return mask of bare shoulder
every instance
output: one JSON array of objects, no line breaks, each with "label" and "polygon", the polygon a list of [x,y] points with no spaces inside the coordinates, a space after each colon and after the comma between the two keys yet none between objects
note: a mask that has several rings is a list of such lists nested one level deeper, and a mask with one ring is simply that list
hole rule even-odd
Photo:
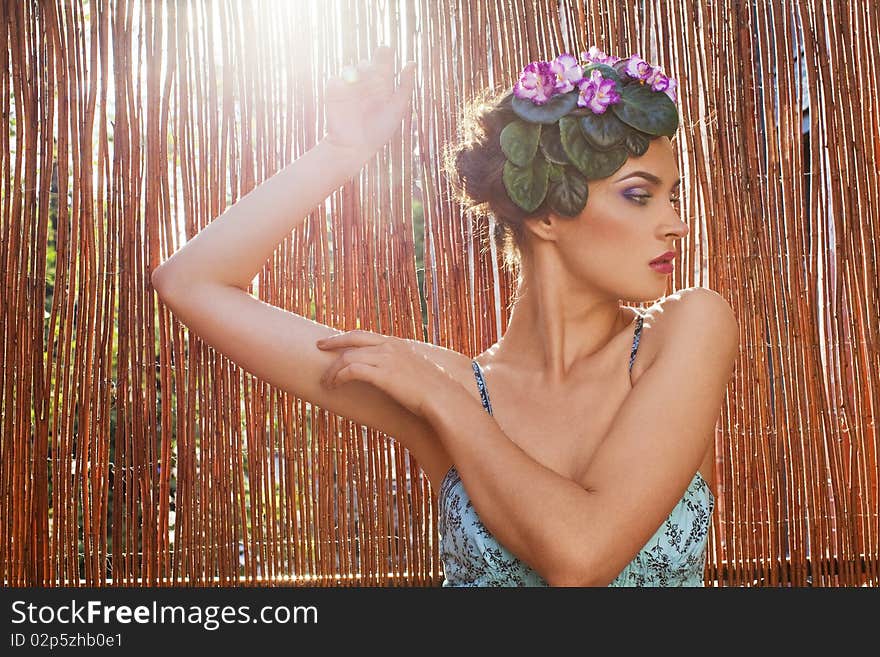
[{"label": "bare shoulder", "polygon": [[659,333],[650,363],[645,367],[646,372],[656,365],[662,368],[678,367],[686,362],[691,364],[691,375],[698,373],[698,378],[704,381],[714,378],[727,380],[732,372],[739,350],[739,327],[736,316],[730,304],[717,292],[707,288],[693,287],[679,291],[663,300],[653,308],[655,320]]},{"label": "bare shoulder", "polygon": [[651,361],[670,342],[680,341],[687,342],[695,331],[711,332],[717,337],[720,347],[727,345],[732,341],[738,343],[739,328],[736,316],[729,302],[717,292],[708,288],[698,287],[690,287],[676,292],[657,302],[645,312],[646,333],[653,331],[654,335],[650,342]]},{"label": "bare shoulder", "polygon": [[717,292],[708,288],[700,287],[690,287],[678,291],[666,297],[651,308],[656,308],[658,313],[663,314],[682,316],[695,313],[705,314],[735,323],[736,319],[732,308],[727,300]]},{"label": "bare shoulder", "polygon": [[688,341],[696,334],[712,334],[719,350],[725,350],[738,345],[739,328],[736,316],[729,302],[717,292],[708,288],[692,287],[681,291],[667,298],[662,305],[663,312],[668,314],[668,330],[664,332],[664,346],[677,341]]},{"label": "bare shoulder", "polygon": [[641,312],[643,321],[637,355],[630,373],[630,381],[633,386],[651,366],[664,346],[670,340],[688,340],[688,324],[696,324],[698,331],[702,320],[709,319],[701,325],[707,329],[720,331],[734,336],[738,334],[738,327],[731,307],[721,295],[711,289],[699,287],[691,287],[676,292],[660,300]]}]

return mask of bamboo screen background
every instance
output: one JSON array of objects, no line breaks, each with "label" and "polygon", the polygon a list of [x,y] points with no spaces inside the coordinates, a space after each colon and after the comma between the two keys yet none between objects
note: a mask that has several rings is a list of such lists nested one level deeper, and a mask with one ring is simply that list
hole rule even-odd
[{"label": "bamboo screen background", "polygon": [[481,230],[452,203],[439,168],[442,145],[455,136],[459,105],[485,86],[510,85],[525,62],[595,45],[620,57],[636,51],[679,79],[682,125],[676,142],[684,181],[682,208],[692,228],[668,291],[694,285],[712,287],[730,301],[740,320],[742,350],[717,427],[719,500],[711,529],[706,584],[727,586],[878,585],[878,258],[878,79],[880,5],[827,0],[766,2],[481,0],[296,0],[292,2],[48,2],[3,0],[2,111],[11,124],[0,145],[3,362],[0,462],[0,560],[6,585],[437,585],[442,581],[433,494],[417,463],[391,438],[327,413],[257,380],[192,335],[158,301],[149,283],[152,269],[242,195],[312,146],[321,134],[323,81],[384,42],[419,65],[413,113],[387,148],[282,243],[251,289],[261,299],[346,331],[357,327],[432,341],[472,355],[494,343],[506,326],[504,308],[514,280],[480,239]]}]

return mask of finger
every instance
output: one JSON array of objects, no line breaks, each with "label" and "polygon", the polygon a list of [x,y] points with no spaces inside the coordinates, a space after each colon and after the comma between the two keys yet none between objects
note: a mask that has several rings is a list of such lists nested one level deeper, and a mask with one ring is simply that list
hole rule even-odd
[{"label": "finger", "polygon": [[416,62],[411,60],[410,59],[400,71],[399,78],[398,89],[408,88],[411,93],[415,83],[416,71]]},{"label": "finger", "polygon": [[366,60],[362,59],[359,63],[357,69],[360,78],[358,81],[368,87],[375,85],[379,79],[379,72],[374,64]]},{"label": "finger", "polygon": [[393,53],[390,47],[383,45],[377,48],[373,56],[373,62],[379,74],[391,78],[394,73],[394,60]]},{"label": "finger", "polygon": [[373,384],[379,387],[378,383],[381,380],[379,368],[368,364],[357,362],[349,365],[344,368],[337,374],[334,386],[335,387],[357,380]]},{"label": "finger", "polygon": [[333,360],[323,373],[319,381],[322,386],[331,387],[332,382],[339,370],[345,367],[352,362],[354,362],[354,356],[348,355],[354,350],[346,350]]},{"label": "finger", "polygon": [[344,100],[349,97],[349,93],[347,89],[346,84],[342,78],[338,77],[332,77],[327,81],[325,93],[327,100],[331,101]]},{"label": "finger", "polygon": [[380,79],[380,91],[386,96],[392,93],[394,86],[394,57],[391,48],[383,45],[378,48],[374,54],[373,61],[376,71]]},{"label": "finger", "polygon": [[373,85],[376,78],[375,71],[366,60],[361,60],[357,66],[349,65],[344,66],[340,71],[339,78],[343,83],[344,89],[344,99],[349,100],[356,94],[363,94],[366,89]]},{"label": "finger", "polygon": [[415,62],[411,61],[404,66],[399,75],[399,83],[397,88],[392,95],[390,100],[391,104],[401,111],[411,102],[413,91],[415,85],[416,69]]},{"label": "finger", "polygon": [[393,93],[391,91],[392,85],[381,77],[375,76],[358,89],[358,98],[365,99],[374,99],[378,98],[389,99]]},{"label": "finger", "polygon": [[325,371],[320,380],[321,385],[332,388],[337,384],[337,377],[340,371],[354,363],[360,363],[373,366],[377,366],[384,362],[386,355],[379,351],[380,347],[365,347],[356,349],[350,349],[346,351],[333,361],[329,367]]},{"label": "finger", "polygon": [[323,349],[333,349],[347,347],[359,347],[380,344],[388,339],[386,336],[377,334],[368,331],[354,330],[336,334],[316,341],[316,347]]}]

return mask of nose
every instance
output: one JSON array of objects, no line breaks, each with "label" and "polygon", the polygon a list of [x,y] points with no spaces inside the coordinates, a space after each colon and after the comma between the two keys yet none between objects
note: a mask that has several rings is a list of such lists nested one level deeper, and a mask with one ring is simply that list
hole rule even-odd
[{"label": "nose", "polygon": [[681,218],[677,212],[673,211],[673,218],[667,234],[682,239],[689,234],[689,226],[687,222]]}]

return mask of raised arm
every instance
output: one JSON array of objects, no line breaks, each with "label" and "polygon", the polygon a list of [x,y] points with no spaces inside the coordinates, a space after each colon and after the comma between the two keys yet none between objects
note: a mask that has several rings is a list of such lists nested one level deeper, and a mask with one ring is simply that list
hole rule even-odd
[{"label": "raised arm", "polygon": [[[370,64],[362,63],[357,72],[361,80],[351,83],[335,77],[327,83],[327,135],[313,148],[247,194],[219,216],[152,273],[152,283],[160,297],[178,319],[211,346],[259,378],[323,408],[385,432],[408,447],[424,468],[441,467],[446,458],[424,421],[366,382],[329,390],[320,384],[320,377],[336,357],[315,347],[315,341],[340,331],[263,302],[247,293],[247,287],[282,241],[328,195],[352,177],[399,128],[401,120],[410,107],[415,68],[412,62],[402,69],[395,89],[393,56],[388,48],[379,48]],[[441,361],[448,352],[427,344]]]},{"label": "raised arm", "polygon": [[354,176],[399,127],[403,115],[410,107],[415,67],[411,62],[401,71],[399,86],[393,90],[394,64],[390,49],[378,48],[371,66],[359,68],[360,81],[348,83],[339,78],[331,78],[326,88],[328,133],[317,145],[245,195],[208,225],[153,272],[152,283],[159,293],[177,294],[204,284],[229,286],[245,290],[281,242],[319,204],[344,183]]},{"label": "raised arm", "polygon": [[585,471],[575,482],[535,461],[504,434],[494,419],[451,386],[446,398],[436,399],[427,415],[452,457],[473,504],[486,528],[507,548],[536,571],[552,586],[603,586],[611,582],[646,543],[680,499],[708,448],[738,351],[738,329],[733,311],[724,299],[710,290],[696,289],[669,314],[669,338],[629,394]]}]

